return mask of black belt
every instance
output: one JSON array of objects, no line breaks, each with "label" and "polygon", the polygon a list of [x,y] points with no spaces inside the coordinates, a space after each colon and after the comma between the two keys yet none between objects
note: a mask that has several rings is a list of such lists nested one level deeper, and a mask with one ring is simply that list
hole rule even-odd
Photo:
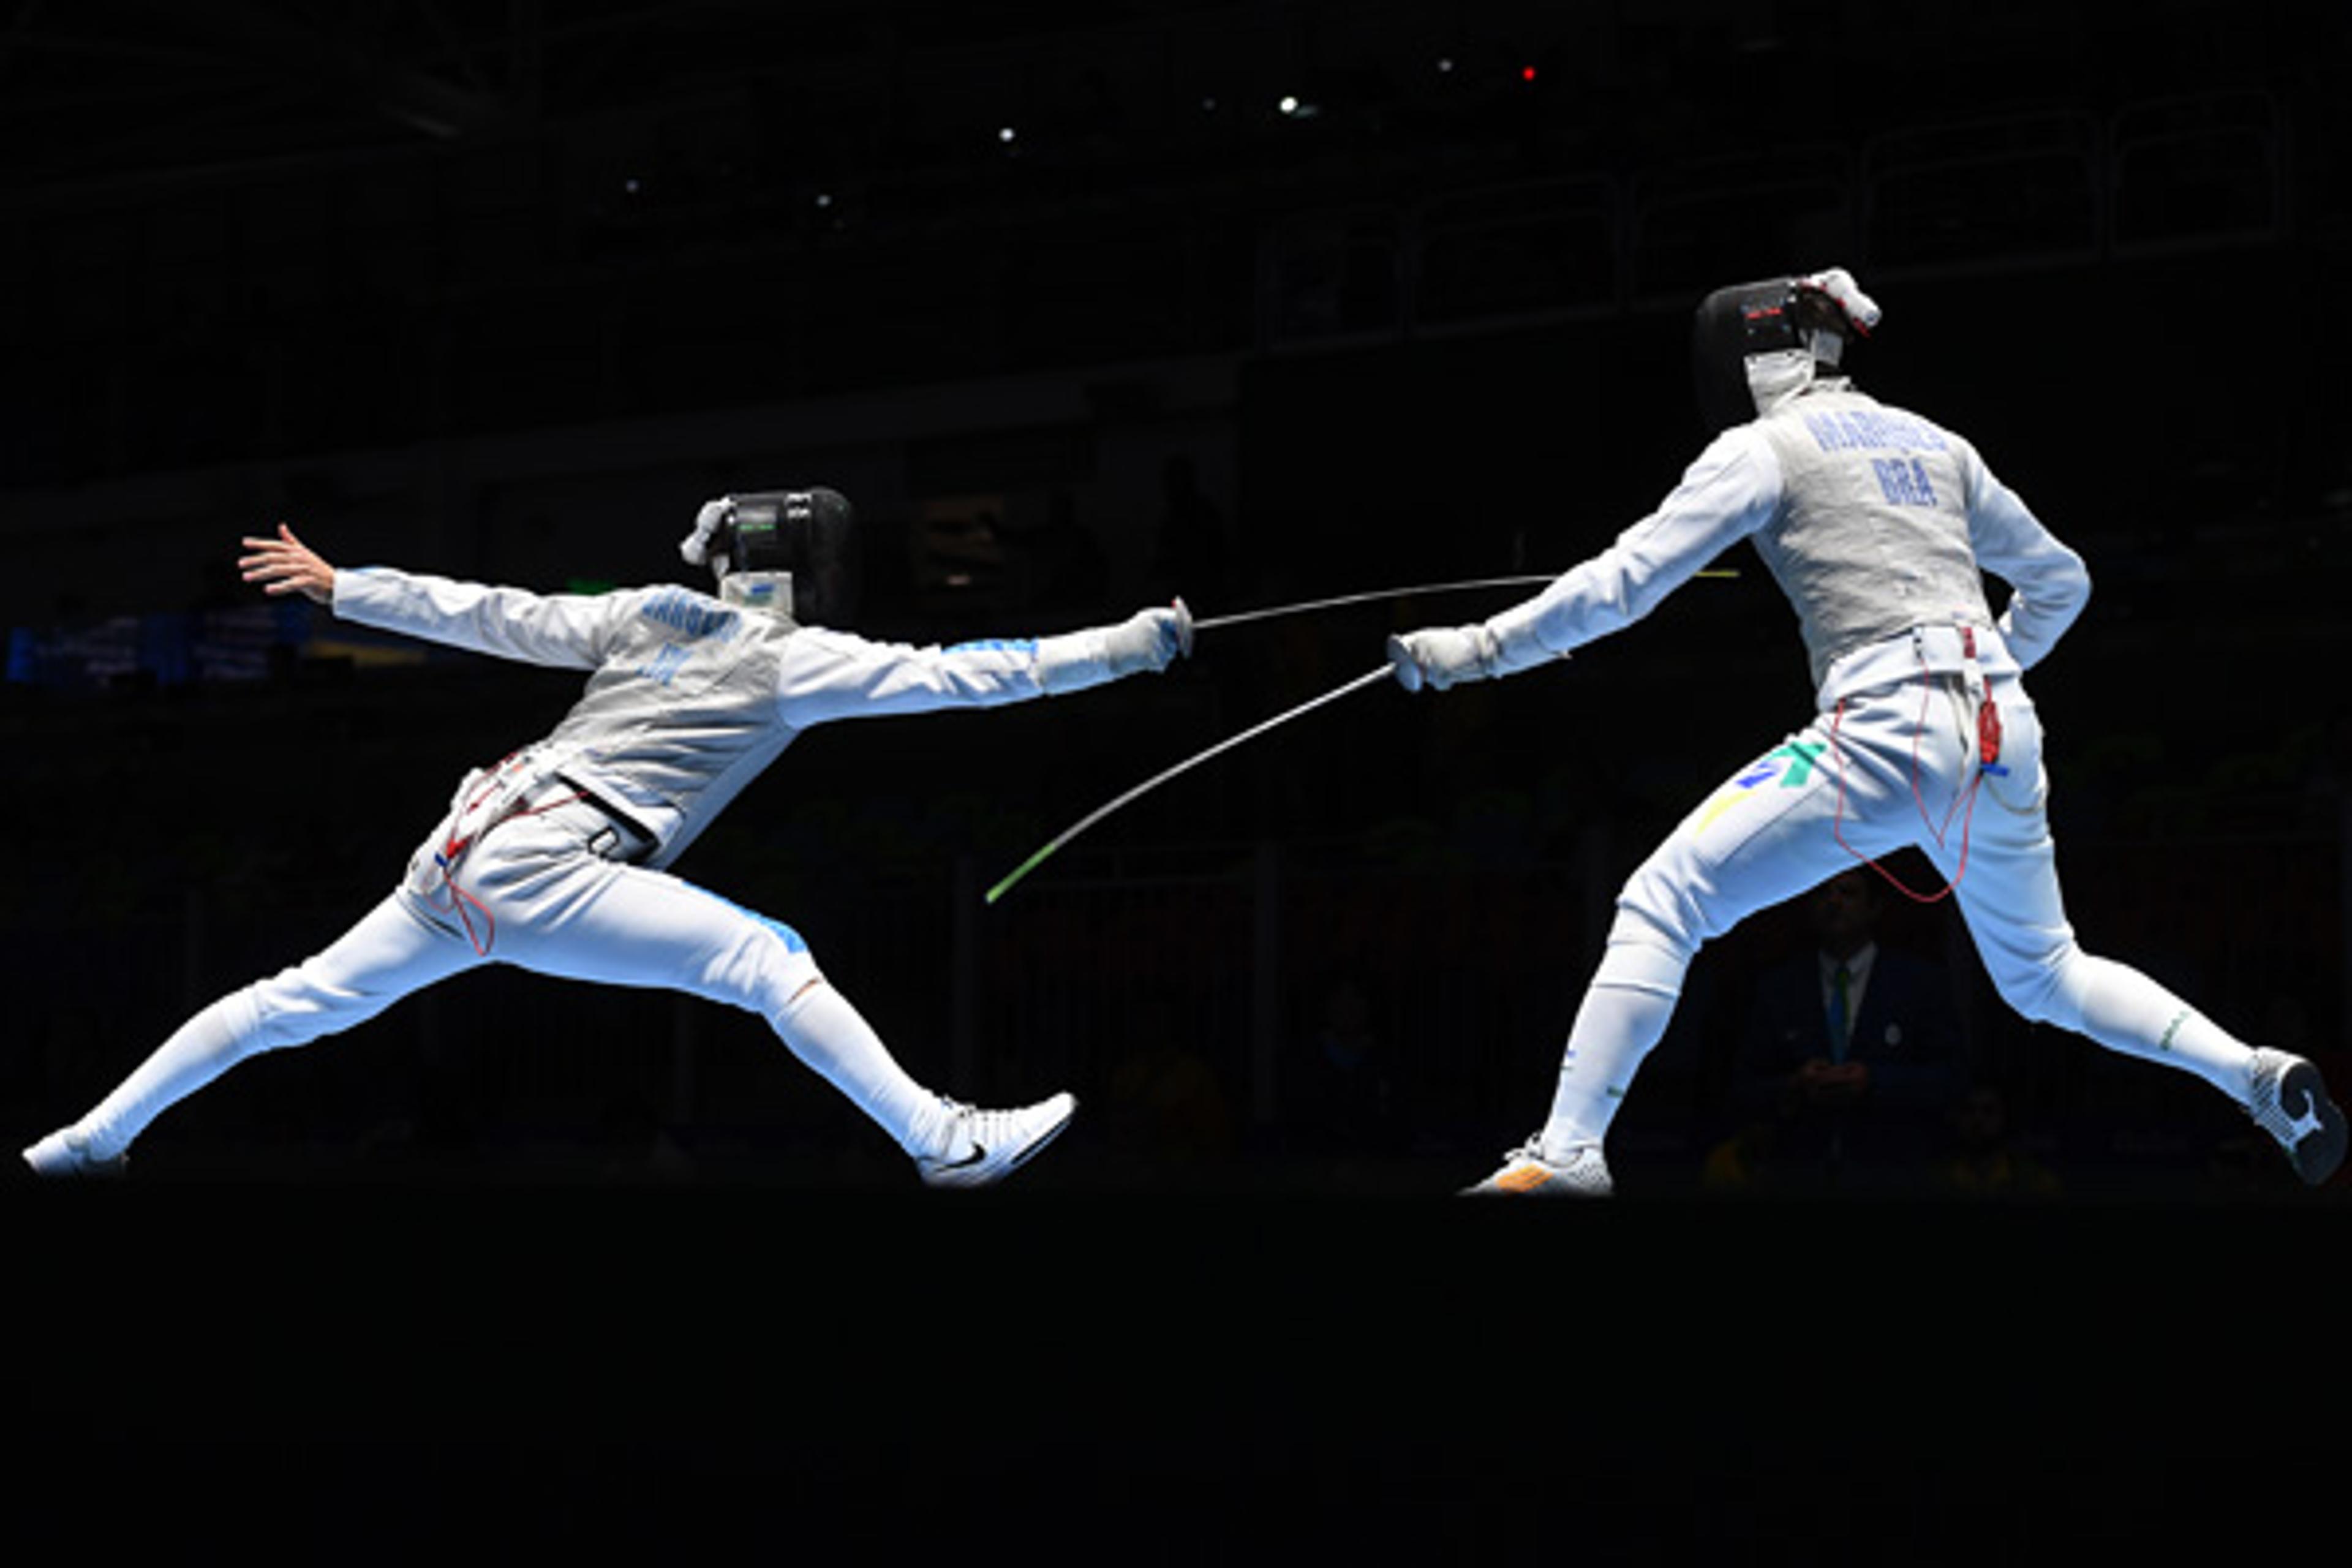
[{"label": "black belt", "polygon": [[[603,858],[637,860],[659,843],[656,836],[631,815],[580,785],[576,781],[560,773],[552,776],[555,782],[577,794],[580,799],[606,817],[613,826],[590,837],[589,851]],[[623,848],[624,835],[637,841],[636,847],[623,855],[613,852]]]}]

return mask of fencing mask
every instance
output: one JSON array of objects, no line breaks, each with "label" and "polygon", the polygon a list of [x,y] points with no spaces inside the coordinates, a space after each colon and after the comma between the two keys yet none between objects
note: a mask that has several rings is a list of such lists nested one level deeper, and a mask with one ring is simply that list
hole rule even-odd
[{"label": "fencing mask", "polygon": [[730,603],[776,612],[800,623],[843,626],[855,613],[858,577],[854,508],[838,491],[821,489],[751,492],[706,504],[698,518],[694,532],[679,545],[684,560],[709,566],[718,580],[720,597]]},{"label": "fencing mask", "polygon": [[1693,322],[1692,354],[1695,390],[1702,420],[1711,435],[1762,416],[1813,381],[1818,366],[1837,367],[1848,339],[1866,336],[1880,319],[1880,310],[1843,268],[1832,268],[1802,277],[1777,278],[1716,289],[1699,305]]}]

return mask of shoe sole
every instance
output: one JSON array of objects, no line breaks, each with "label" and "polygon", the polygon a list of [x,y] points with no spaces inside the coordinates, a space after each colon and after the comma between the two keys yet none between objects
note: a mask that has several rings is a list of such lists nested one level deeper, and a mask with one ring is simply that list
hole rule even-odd
[{"label": "shoe sole", "polygon": [[[1076,1103],[1074,1100],[1066,1114],[1041,1135],[1013,1155],[997,1173],[1000,1178],[1019,1169],[1056,1139],[1075,1119]],[[2341,1142],[2339,1122],[2339,1146]]]},{"label": "shoe sole", "polygon": [[1613,1182],[1604,1175],[1597,1186],[1587,1181],[1570,1181],[1564,1172],[1544,1170],[1538,1166],[1527,1166],[1492,1177],[1472,1186],[1457,1190],[1457,1195],[1484,1197],[1519,1196],[1580,1198],[1606,1198],[1613,1196]]},{"label": "shoe sole", "polygon": [[2327,1182],[2341,1166],[2347,1152],[2347,1123],[2343,1114],[2328,1097],[2324,1081],[2316,1068],[2307,1062],[2298,1062],[2284,1072],[2278,1085],[2278,1106],[2294,1121],[2315,1115],[2320,1125],[2299,1139],[2288,1152],[2298,1175],[2308,1184],[2318,1185]]},{"label": "shoe sole", "polygon": [[126,1152],[103,1161],[90,1160],[68,1148],[62,1155],[55,1152],[42,1153],[44,1141],[21,1151],[22,1163],[37,1176],[46,1181],[100,1180],[121,1177],[127,1173],[128,1156]]}]

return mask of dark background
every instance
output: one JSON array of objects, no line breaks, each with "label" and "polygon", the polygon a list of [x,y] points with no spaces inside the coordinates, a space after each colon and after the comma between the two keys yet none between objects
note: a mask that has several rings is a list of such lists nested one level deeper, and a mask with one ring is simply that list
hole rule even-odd
[{"label": "dark background", "polygon": [[[0,30],[0,625],[8,628],[0,1100],[20,1144],[83,1110],[195,1005],[316,948],[381,896],[460,774],[551,725],[576,678],[361,639],[236,583],[235,538],[285,517],[326,554],[560,591],[685,574],[673,545],[709,494],[832,482],[861,507],[872,634],[927,641],[1087,625],[1181,592],[1202,616],[1355,589],[1565,568],[1644,512],[1697,448],[1684,351],[1690,306],[1717,283],[1843,263],[1887,310],[1856,374],[1965,434],[2093,567],[2092,606],[2032,685],[2051,733],[2062,869],[2085,943],[2160,976],[2242,1034],[2308,1053],[2345,1087],[2347,441],[2345,20],[2261,6],[1313,5],[26,5]],[[1510,595],[1436,595],[1212,634],[1169,675],[1019,710],[840,726],[800,742],[678,868],[794,926],[919,1078],[992,1103],[1074,1087],[1087,1109],[1004,1204],[923,1206],[899,1158],[747,1017],[493,970],[462,978],[335,1042],[255,1062],[157,1124],[121,1188],[19,1194],[28,1420],[99,1511],[160,1487],[204,1527],[276,1523],[337,1557],[504,1500],[520,1524],[792,1536],[793,1513],[869,1490],[982,1552],[1085,1498],[1160,1522],[1102,1551],[1185,1552],[1282,1516],[1300,1551],[1376,1498],[1417,1553],[1854,1542],[1995,1560],[2159,1530],[2189,1500],[2150,1477],[2231,1453],[2212,1503],[2332,1436],[2329,1342],[2305,1337],[2340,1215],[2208,1089],[2008,1016],[1942,907],[1895,910],[1887,938],[1948,964],[1970,1057],[2057,1196],[1966,1202],[1901,1181],[1728,1196],[1698,1177],[1723,1136],[1744,995],[1802,931],[1777,910],[1713,947],[1618,1129],[1622,1203],[1605,1214],[1494,1218],[1437,1203],[1536,1124],[1617,882],[1691,803],[1802,721],[1810,696],[1787,608],[1748,556],[1562,669],[1433,699],[1377,687],[1186,776],[1097,827],[993,907],[979,894],[1045,837],[1131,782],[1376,663],[1389,630],[1483,614]],[[1375,1046],[1364,1072],[1326,1071],[1319,1032],[1352,1005]],[[1188,465],[1208,510],[1169,499],[1171,465]],[[285,1485],[224,1521],[254,1474]]]}]

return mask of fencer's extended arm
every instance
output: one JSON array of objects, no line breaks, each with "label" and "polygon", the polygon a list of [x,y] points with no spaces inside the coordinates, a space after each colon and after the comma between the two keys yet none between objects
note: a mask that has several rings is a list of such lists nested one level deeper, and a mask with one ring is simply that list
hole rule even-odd
[{"label": "fencer's extended arm", "polygon": [[2056,538],[2015,493],[1992,475],[1971,446],[1960,446],[1972,550],[1979,565],[2010,584],[2013,594],[1996,623],[2008,648],[2021,668],[2030,668],[2044,658],[2084,609],[2090,593],[2090,577],[2084,559]]},{"label": "fencer's extended arm", "polygon": [[785,720],[797,726],[857,716],[889,716],[955,707],[990,706],[1074,692],[1130,675],[1160,670],[1191,647],[1191,616],[1181,601],[1170,608],[1141,611],[1119,623],[1044,637],[982,640],[944,647],[879,643],[828,628],[805,627],[794,635],[782,677],[780,697]]},{"label": "fencer's extended arm", "polygon": [[1159,672],[1179,656],[1190,656],[1192,638],[1192,617],[1181,597],[1171,607],[1144,610],[1115,625],[1039,640],[1038,681],[1046,695],[1061,695],[1138,673]]},{"label": "fencer's extended arm", "polygon": [[498,657],[558,668],[595,668],[608,654],[614,628],[652,589],[601,596],[537,595],[520,589],[488,586],[382,567],[341,570],[335,574],[332,605],[338,618]]},{"label": "fencer's extended arm", "polygon": [[1469,626],[1420,630],[1390,639],[1390,656],[1399,681],[1413,690],[1423,682],[1441,689],[1464,680],[1501,677],[1546,663],[1646,616],[1673,591],[1697,575],[1715,558],[1769,521],[1780,501],[1780,467],[1765,439],[1748,426],[1727,431],[1703,451],[1656,510],[1622,533],[1611,546],[1566,573],[1532,598]]}]

